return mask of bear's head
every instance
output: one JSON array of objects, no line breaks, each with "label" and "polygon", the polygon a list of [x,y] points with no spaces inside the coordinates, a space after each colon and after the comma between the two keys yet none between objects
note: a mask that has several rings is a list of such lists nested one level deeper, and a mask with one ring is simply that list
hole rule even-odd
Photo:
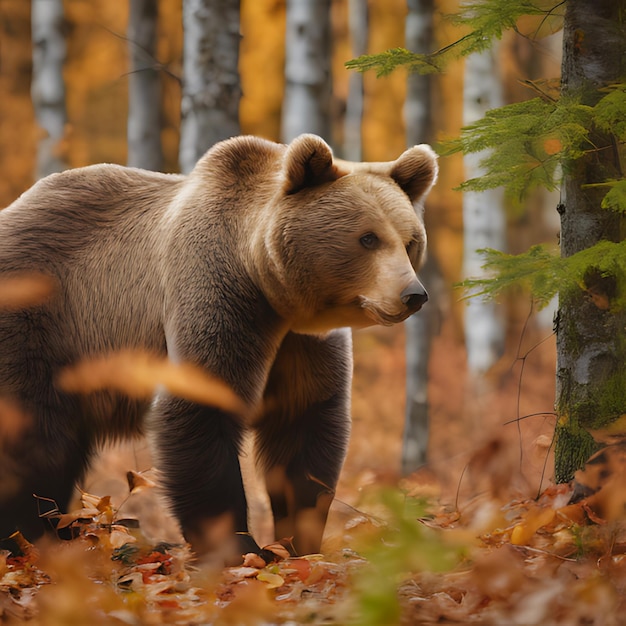
[{"label": "bear's head", "polygon": [[343,326],[360,328],[376,324],[390,325],[401,321],[420,309],[427,299],[427,294],[416,273],[424,259],[426,240],[420,205],[437,178],[437,157],[429,146],[421,145],[408,149],[396,161],[384,163],[353,163],[334,159],[330,148],[319,136],[303,135],[293,141],[283,153],[280,185],[264,216],[262,234],[257,230],[256,251],[261,246],[264,251],[262,286],[271,304],[296,332],[319,332]]}]

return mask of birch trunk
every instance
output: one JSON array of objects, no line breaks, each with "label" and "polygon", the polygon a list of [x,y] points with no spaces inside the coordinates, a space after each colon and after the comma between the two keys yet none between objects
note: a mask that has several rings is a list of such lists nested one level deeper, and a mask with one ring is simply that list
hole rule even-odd
[{"label": "birch trunk", "polygon": [[240,134],[239,107],[241,95],[240,79],[238,70],[240,35],[240,0],[183,0],[183,26],[184,34],[183,65],[183,89],[181,105],[181,133],[179,159],[182,172],[187,174],[203,154],[216,142]]},{"label": "birch trunk", "polygon": [[127,162],[129,166],[158,171],[162,168],[163,160],[161,138],[161,112],[160,108],[161,90],[159,70],[156,66],[156,55],[158,8],[158,0],[130,0],[129,20],[127,34],[130,63],[129,86],[129,106],[127,132],[128,149]]},{"label": "birch trunk", "polygon": [[[555,461],[555,477],[558,482],[568,481],[594,450],[596,445],[586,429],[605,426],[626,411],[626,312],[610,310],[611,301],[624,277],[602,275],[592,267],[587,272],[585,288],[576,293],[562,294],[560,298],[557,329],[557,410],[559,417],[556,432]],[[568,0],[564,26],[562,77],[562,96],[581,96],[584,104],[594,105],[602,95],[601,89],[612,83],[623,82],[626,71],[624,52],[626,48],[626,0]],[[567,164],[559,211],[561,215],[561,253],[565,258],[602,240],[623,241],[626,235],[626,219],[618,214],[601,208],[601,199],[606,190],[585,185],[623,177],[619,160],[624,158],[624,150],[612,136],[593,131],[592,142],[596,149],[574,163]]]},{"label": "birch trunk", "polygon": [[[503,190],[500,188],[481,192],[465,192],[463,198],[464,247],[463,270],[464,276],[479,277],[482,273],[483,258],[475,251],[486,247],[503,250],[506,244],[505,219],[503,205]],[[497,361],[503,351],[505,330],[500,308],[495,302],[470,297],[465,313],[464,323],[468,365],[471,374],[481,376]],[[468,125],[484,117],[486,111],[503,106],[502,88],[497,63],[498,45],[489,50],[469,55],[466,60],[463,99],[464,108],[463,123]],[[465,154],[464,161],[466,178],[478,177],[485,173],[479,164],[485,153]]]},{"label": "birch trunk", "polygon": [[[348,161],[362,161],[362,127],[364,104],[364,78],[362,72],[351,72],[349,76],[348,95],[346,105],[344,149],[344,156]],[[367,0],[349,0],[349,27],[353,59],[367,53],[368,31],[368,9]]]},{"label": "birch trunk", "polygon": [[286,0],[286,38],[285,93],[283,105],[281,136],[286,144],[302,133],[314,133],[330,141],[331,64],[330,47],[330,0]]},{"label": "birch trunk", "polygon": [[31,11],[31,19],[33,54],[33,71],[31,87],[31,95],[37,122],[46,134],[38,142],[36,173],[36,178],[42,178],[52,173],[62,171],[67,166],[62,154],[62,142],[67,121],[65,98],[65,85],[63,75],[63,66],[66,56],[66,45],[64,33],[64,13],[62,0],[32,0]]},{"label": "birch trunk", "polygon": [[[437,308],[436,293],[433,288],[436,278],[432,258],[429,257],[420,274],[423,283],[427,285],[430,301],[419,314],[409,317],[405,322],[406,342],[406,402],[402,457],[402,473],[408,475],[426,462],[429,434],[428,371],[432,339],[435,331]],[[407,93],[404,110],[407,146],[431,141],[431,76],[414,73],[409,75],[407,81]],[[433,0],[407,0],[408,12],[406,20],[405,41],[406,48],[417,53],[429,53],[432,49],[432,19],[434,8]]]}]

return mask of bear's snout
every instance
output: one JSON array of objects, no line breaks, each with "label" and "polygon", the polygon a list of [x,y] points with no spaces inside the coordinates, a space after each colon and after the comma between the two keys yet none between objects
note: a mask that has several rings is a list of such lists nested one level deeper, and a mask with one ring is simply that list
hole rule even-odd
[{"label": "bear's snout", "polygon": [[425,289],[419,280],[415,279],[401,292],[400,297],[402,303],[407,306],[407,308],[417,311],[428,301],[428,295]]}]

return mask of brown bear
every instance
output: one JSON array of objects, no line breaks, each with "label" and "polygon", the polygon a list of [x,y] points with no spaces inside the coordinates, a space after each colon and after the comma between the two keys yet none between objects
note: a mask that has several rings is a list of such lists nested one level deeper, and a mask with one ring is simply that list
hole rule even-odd
[{"label": "brown bear", "polygon": [[[199,554],[216,549],[213,527],[226,516],[237,536],[239,553],[261,550],[248,532],[247,509],[238,456],[244,429],[255,429],[258,461],[265,474],[278,538],[291,537],[297,553],[317,552],[346,449],[350,427],[351,349],[350,327],[398,323],[421,308],[428,297],[416,274],[425,250],[425,233],[419,205],[437,177],[436,156],[428,146],[414,146],[393,162],[366,164],[335,160],[326,142],[313,135],[302,135],[287,146],[248,136],[223,141],[205,153],[189,176],[163,174],[104,164],[66,171],[41,180],[0,214],[0,278],[35,273],[50,276],[58,287],[47,301],[17,310],[0,310],[0,396],[16,401],[32,419],[12,441],[0,441],[0,539],[19,529],[30,539],[44,532],[34,494],[64,509],[100,443],[150,431],[165,492],[187,540]],[[198,366],[230,386],[250,410],[237,414],[158,391],[150,403],[112,392],[72,394],[57,386],[59,371],[85,358],[118,351],[139,349]]]}]

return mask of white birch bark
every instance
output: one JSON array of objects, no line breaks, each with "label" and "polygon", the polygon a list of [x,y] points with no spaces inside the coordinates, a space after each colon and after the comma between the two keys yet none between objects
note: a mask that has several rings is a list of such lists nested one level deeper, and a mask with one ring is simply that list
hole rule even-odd
[{"label": "white birch bark", "polygon": [[36,172],[36,178],[41,178],[55,172],[62,171],[67,166],[62,156],[61,143],[63,139],[67,120],[63,66],[66,56],[66,44],[63,31],[64,23],[63,0],[32,0],[31,11],[31,21],[33,52],[33,70],[31,88],[31,95],[37,122],[45,134],[38,143]]},{"label": "white birch bark", "polygon": [[[463,273],[469,277],[480,277],[483,273],[482,267],[483,260],[476,250],[488,247],[504,251],[506,243],[506,228],[502,188],[480,192],[466,192],[463,196],[464,242]],[[479,298],[470,298],[465,312],[465,338],[469,371],[479,375],[486,372],[502,354],[505,337],[505,328],[500,309],[494,301],[486,301]],[[497,62],[498,48],[497,44],[490,50],[469,55],[466,60],[463,97],[464,107],[463,123],[467,125],[483,117],[487,111],[503,105],[502,87]],[[466,178],[478,177],[484,173],[478,162],[484,157],[484,153],[467,154],[464,158]]]},{"label": "white birch bark", "polygon": [[[362,126],[364,103],[364,80],[362,72],[352,71],[349,76],[348,95],[346,104],[344,150],[344,156],[347,160],[356,161],[362,161]],[[351,54],[355,58],[367,53],[368,31],[368,7],[367,0],[349,0],[349,28],[351,43]]]},{"label": "white birch bark", "polygon": [[[406,402],[402,457],[402,472],[406,475],[426,463],[429,433],[428,372],[432,337],[435,331],[435,319],[437,311],[434,265],[430,257],[420,272],[421,281],[427,285],[430,300],[419,313],[408,318],[405,323],[406,341]],[[407,145],[409,146],[430,141],[431,117],[431,77],[414,73],[407,77],[407,94],[404,109]],[[407,0],[408,12],[406,20],[405,41],[406,48],[417,53],[429,53],[432,49],[432,28],[433,0]]]},{"label": "white birch bark", "polygon": [[179,161],[182,173],[188,173],[203,154],[216,142],[240,134],[239,107],[241,88],[238,68],[240,36],[240,0],[183,0],[183,21],[184,39],[183,62],[183,89],[181,105],[181,131]]},{"label": "white birch bark", "polygon": [[285,93],[283,105],[281,135],[283,141],[287,143],[302,133],[310,132],[330,140],[331,57],[330,52],[330,0],[286,0],[286,36]]},{"label": "white birch bark", "polygon": [[129,166],[158,171],[162,168],[161,119],[161,90],[159,70],[156,66],[156,55],[158,8],[158,0],[129,0],[129,20],[127,34],[130,64],[129,83],[129,105],[127,129],[127,137],[128,147],[127,162]]}]

